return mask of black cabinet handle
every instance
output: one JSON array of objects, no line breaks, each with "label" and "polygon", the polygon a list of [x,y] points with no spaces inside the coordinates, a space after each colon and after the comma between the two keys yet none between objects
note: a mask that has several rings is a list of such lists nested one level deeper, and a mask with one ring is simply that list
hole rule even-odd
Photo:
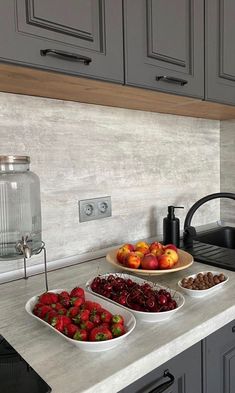
[{"label": "black cabinet handle", "polygon": [[174,383],[175,379],[175,377],[168,371],[170,370],[165,370],[162,378],[169,378],[169,380],[159,385],[158,387],[151,389],[151,387],[146,389],[140,392],[143,393],[161,393],[165,391],[167,389]]},{"label": "black cabinet handle", "polygon": [[166,76],[157,76],[156,79],[158,81],[163,81],[168,83],[179,84],[181,86],[183,86],[187,84],[189,82],[186,80],[174,77]]},{"label": "black cabinet handle", "polygon": [[232,327],[232,332],[235,333],[235,326]]},{"label": "black cabinet handle", "polygon": [[41,56],[45,56],[48,54],[54,54],[62,57],[69,60],[75,60],[81,62],[82,62],[86,65],[90,65],[89,64],[92,60],[91,58],[84,56],[76,54],[69,52],[59,50],[51,49],[44,49],[39,51]]}]

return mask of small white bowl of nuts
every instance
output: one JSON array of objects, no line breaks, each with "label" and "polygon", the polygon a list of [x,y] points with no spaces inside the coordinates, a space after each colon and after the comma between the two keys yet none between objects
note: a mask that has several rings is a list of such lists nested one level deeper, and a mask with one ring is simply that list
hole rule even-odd
[{"label": "small white bowl of nuts", "polygon": [[177,283],[180,289],[188,295],[194,297],[203,297],[210,294],[215,292],[223,287],[224,284],[228,282],[229,277],[222,272],[216,271],[204,271],[193,275],[185,277]]}]

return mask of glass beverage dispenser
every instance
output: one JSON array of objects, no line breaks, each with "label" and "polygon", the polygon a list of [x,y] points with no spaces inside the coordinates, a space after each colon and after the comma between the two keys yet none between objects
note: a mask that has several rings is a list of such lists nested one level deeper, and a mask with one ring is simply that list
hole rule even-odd
[{"label": "glass beverage dispenser", "polygon": [[17,259],[24,257],[28,258],[40,251],[42,246],[41,231],[41,214],[40,191],[40,183],[37,175],[30,171],[29,165],[30,163],[30,157],[26,156],[0,156],[0,260]]}]

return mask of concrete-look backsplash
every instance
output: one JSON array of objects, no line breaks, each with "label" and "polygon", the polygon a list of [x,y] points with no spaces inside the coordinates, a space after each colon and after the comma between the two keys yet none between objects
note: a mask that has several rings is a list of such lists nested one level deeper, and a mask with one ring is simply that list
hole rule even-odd
[{"label": "concrete-look backsplash", "polygon": [[[235,120],[221,121],[221,185],[221,192],[230,192],[235,193]],[[228,222],[235,224],[235,214],[233,213],[235,210],[235,201],[227,199],[221,199],[221,219]]]},{"label": "concrete-look backsplash", "polygon": [[[41,183],[41,192],[43,227],[43,238],[47,246],[49,262],[60,258],[92,252],[128,241],[151,237],[162,233],[162,219],[166,214],[168,205],[185,206],[185,211],[177,211],[182,227],[186,212],[195,201],[207,194],[220,191],[220,121],[191,118],[115,108],[10,94],[0,93],[0,154],[28,154],[31,158],[31,170],[39,175]],[[79,223],[78,208],[78,200],[109,195],[112,199],[112,217],[86,223]],[[217,221],[220,217],[218,201],[213,201],[199,209],[195,215],[194,224],[201,224]],[[21,268],[22,262],[0,263],[0,272]],[[41,259],[34,257],[30,263],[34,264],[41,263]]]}]

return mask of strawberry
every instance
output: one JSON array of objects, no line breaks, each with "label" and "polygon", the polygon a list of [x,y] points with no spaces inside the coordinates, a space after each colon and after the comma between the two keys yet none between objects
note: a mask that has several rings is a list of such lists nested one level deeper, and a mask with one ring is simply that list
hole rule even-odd
[{"label": "strawberry", "polygon": [[102,326],[100,327],[96,327],[91,330],[89,337],[90,341],[103,341],[108,340],[113,338],[111,331],[107,328]]},{"label": "strawberry", "polygon": [[100,314],[101,321],[104,322],[108,323],[110,322],[112,318],[112,314],[108,311],[104,309],[101,309]]},{"label": "strawberry", "polygon": [[81,329],[84,329],[88,331],[92,330],[94,327],[95,326],[94,323],[88,320],[86,321],[82,321],[80,324]]},{"label": "strawberry", "polygon": [[66,326],[65,325],[64,331],[67,336],[71,338],[73,338],[74,334],[77,332],[78,328],[79,327],[75,325],[71,323],[69,324]]},{"label": "strawberry", "polygon": [[70,296],[68,292],[64,291],[62,291],[59,295],[59,301],[65,308],[69,308],[70,304]]},{"label": "strawberry", "polygon": [[80,297],[71,297],[70,300],[70,304],[73,306],[79,307],[80,306],[84,303],[84,298]]},{"label": "strawberry", "polygon": [[124,324],[124,320],[122,316],[118,314],[114,315],[113,314],[111,321],[112,325],[113,324],[119,323]]},{"label": "strawberry", "polygon": [[67,309],[61,304],[59,303],[55,303],[57,304],[52,304],[51,307],[61,315],[65,315],[67,313]]},{"label": "strawberry", "polygon": [[75,287],[75,289],[74,287],[70,293],[70,297],[82,297],[84,298],[85,296],[84,291],[83,289],[79,287]]},{"label": "strawberry", "polygon": [[74,307],[70,307],[67,311],[67,316],[69,316],[71,318],[75,317],[79,312],[80,311],[79,307],[72,306]]},{"label": "strawberry", "polygon": [[95,302],[89,301],[85,301],[84,306],[83,304],[84,308],[89,309],[89,310],[95,312],[93,311],[98,311],[102,309],[100,308],[102,308],[100,304]]},{"label": "strawberry", "polygon": [[106,322],[102,322],[104,323],[99,324],[99,327],[104,327],[110,329],[110,324]]},{"label": "strawberry", "polygon": [[84,310],[82,310],[80,314],[81,321],[87,321],[89,318],[90,314],[90,310],[86,309]]},{"label": "strawberry", "polygon": [[59,293],[59,298],[63,298],[68,297],[69,299],[70,295],[69,292],[65,291],[61,291],[63,292]]},{"label": "strawberry", "polygon": [[44,318],[48,312],[52,310],[52,308],[48,305],[43,305],[37,309],[37,316],[42,319],[44,319]]},{"label": "strawberry", "polygon": [[48,305],[55,303],[57,303],[59,299],[59,298],[58,294],[56,294],[52,292],[46,292],[41,295],[40,294],[39,301],[42,303]]},{"label": "strawberry", "polygon": [[57,312],[53,309],[51,309],[46,315],[44,319],[44,320],[50,324],[52,319],[53,318],[58,315]]},{"label": "strawberry", "polygon": [[61,332],[63,332],[64,328],[64,324],[62,318],[62,316],[56,316],[52,318],[50,324],[56,329]]},{"label": "strawberry", "polygon": [[58,312],[59,315],[66,315],[67,313],[67,309],[64,307],[63,307],[59,309]]},{"label": "strawberry", "polygon": [[99,325],[101,323],[101,319],[99,314],[93,313],[92,312],[89,318],[90,321],[94,323],[94,325]]},{"label": "strawberry", "polygon": [[117,337],[123,335],[125,333],[125,329],[122,323],[116,323],[111,326],[111,331],[113,335],[113,337]]},{"label": "strawberry", "polygon": [[39,302],[37,303],[36,303],[33,309],[33,314],[37,316],[38,316],[39,310],[44,304]]},{"label": "strawberry", "polygon": [[75,334],[74,333],[73,339],[80,341],[86,341],[88,336],[87,331],[83,329],[78,329]]},{"label": "strawberry", "polygon": [[62,315],[60,316],[63,322],[64,326],[66,326],[72,323],[72,321],[69,317],[65,315]]},{"label": "strawberry", "polygon": [[50,323],[53,327],[61,332],[63,332],[64,329],[67,325],[71,324],[71,319],[68,317],[64,315],[59,315],[52,318]]},{"label": "strawberry", "polygon": [[89,319],[90,311],[86,309],[87,310],[83,310],[78,313],[74,319],[73,317],[73,321],[77,324],[81,323],[83,321],[87,321]]}]

